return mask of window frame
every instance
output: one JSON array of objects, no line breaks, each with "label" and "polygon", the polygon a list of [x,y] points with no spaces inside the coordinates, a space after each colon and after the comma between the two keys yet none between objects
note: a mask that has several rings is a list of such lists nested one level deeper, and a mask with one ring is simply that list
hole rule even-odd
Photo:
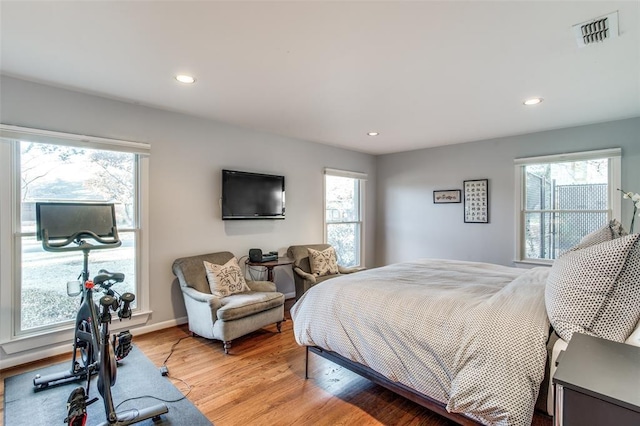
[{"label": "window frame", "polygon": [[526,194],[524,185],[526,185],[525,166],[533,164],[556,163],[602,159],[608,159],[608,220],[621,217],[621,197],[618,190],[621,184],[621,148],[615,148],[599,150],[576,152],[542,156],[520,158],[514,159],[515,175],[515,211],[516,215],[515,232],[515,258],[514,263],[518,264],[541,265],[553,265],[554,259],[538,259],[526,258],[524,220],[526,202],[525,198]]},{"label": "window frame", "polygon": [[[328,226],[340,224],[355,224],[359,226],[359,239],[358,237],[359,246],[357,264],[353,267],[363,267],[365,263],[365,234],[364,230],[365,224],[365,206],[367,174],[363,173],[329,168],[325,168],[323,179],[323,242],[328,245]],[[341,221],[334,221],[328,222],[326,213],[327,209],[327,201],[326,192],[327,188],[326,181],[327,176],[344,177],[354,179],[358,181],[359,201],[358,212],[359,210],[359,220]]]},{"label": "window frame", "polygon": [[[149,166],[150,144],[133,142],[57,132],[0,124],[0,179],[0,244],[3,254],[0,264],[0,281],[11,285],[0,286],[0,347],[9,355],[19,356],[21,352],[47,348],[53,345],[73,341],[73,321],[30,330],[20,331],[20,313],[21,258],[22,238],[31,234],[22,232],[20,217],[20,142],[25,141],[131,153],[136,154],[136,181],[135,196],[137,201],[136,218],[136,226],[125,231],[135,233],[136,243],[136,292],[137,306],[131,320],[124,323],[113,323],[113,331],[147,323],[150,316],[148,234],[149,213],[148,208]],[[47,350],[47,355],[54,354]]]}]

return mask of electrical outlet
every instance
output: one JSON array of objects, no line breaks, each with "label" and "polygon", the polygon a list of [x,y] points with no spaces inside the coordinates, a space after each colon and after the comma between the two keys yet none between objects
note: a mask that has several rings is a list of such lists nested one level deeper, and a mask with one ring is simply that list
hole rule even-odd
[{"label": "electrical outlet", "polygon": [[164,365],[160,367],[160,371],[162,376],[168,376],[169,372],[168,371],[168,367]]}]

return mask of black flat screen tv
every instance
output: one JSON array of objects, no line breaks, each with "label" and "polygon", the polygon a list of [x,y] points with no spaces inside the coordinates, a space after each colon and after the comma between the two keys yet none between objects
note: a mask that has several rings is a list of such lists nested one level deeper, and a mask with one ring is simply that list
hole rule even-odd
[{"label": "black flat screen tv", "polygon": [[285,177],[281,176],[229,170],[222,170],[222,220],[241,219],[285,219]]}]

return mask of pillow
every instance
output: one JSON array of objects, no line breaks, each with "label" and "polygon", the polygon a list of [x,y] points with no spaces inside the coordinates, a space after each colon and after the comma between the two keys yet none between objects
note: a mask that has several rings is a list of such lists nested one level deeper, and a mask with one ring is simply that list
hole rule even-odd
[{"label": "pillow", "polygon": [[316,276],[334,275],[339,273],[338,269],[336,252],[332,246],[327,249],[320,251],[308,248],[310,263],[311,273]]},{"label": "pillow", "polygon": [[581,249],[607,241],[610,241],[623,236],[627,235],[627,233],[620,222],[613,218],[608,224],[588,234],[581,239],[580,243],[573,247],[569,251]]},{"label": "pillow", "polygon": [[545,302],[550,321],[556,331],[564,340],[569,341],[574,331],[624,343],[633,330],[640,317],[640,234],[632,234],[581,249],[573,250],[556,259],[548,277],[545,292]]},{"label": "pillow", "polygon": [[250,291],[250,289],[246,283],[237,259],[234,257],[223,265],[219,265],[204,261],[205,271],[212,295],[219,297],[225,297],[235,293]]}]

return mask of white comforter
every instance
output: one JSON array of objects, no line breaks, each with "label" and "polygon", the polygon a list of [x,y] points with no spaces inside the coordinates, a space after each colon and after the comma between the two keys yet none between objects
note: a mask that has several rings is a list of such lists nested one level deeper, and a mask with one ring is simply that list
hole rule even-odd
[{"label": "white comforter", "polygon": [[325,281],[306,292],[291,310],[296,341],[301,345],[322,347],[371,368],[393,381],[399,382],[445,404],[448,411],[462,413],[485,424],[508,425],[530,425],[540,384],[543,379],[549,326],[544,303],[544,290],[548,268],[538,268],[527,270],[482,263],[441,260],[421,260],[364,271]]}]

